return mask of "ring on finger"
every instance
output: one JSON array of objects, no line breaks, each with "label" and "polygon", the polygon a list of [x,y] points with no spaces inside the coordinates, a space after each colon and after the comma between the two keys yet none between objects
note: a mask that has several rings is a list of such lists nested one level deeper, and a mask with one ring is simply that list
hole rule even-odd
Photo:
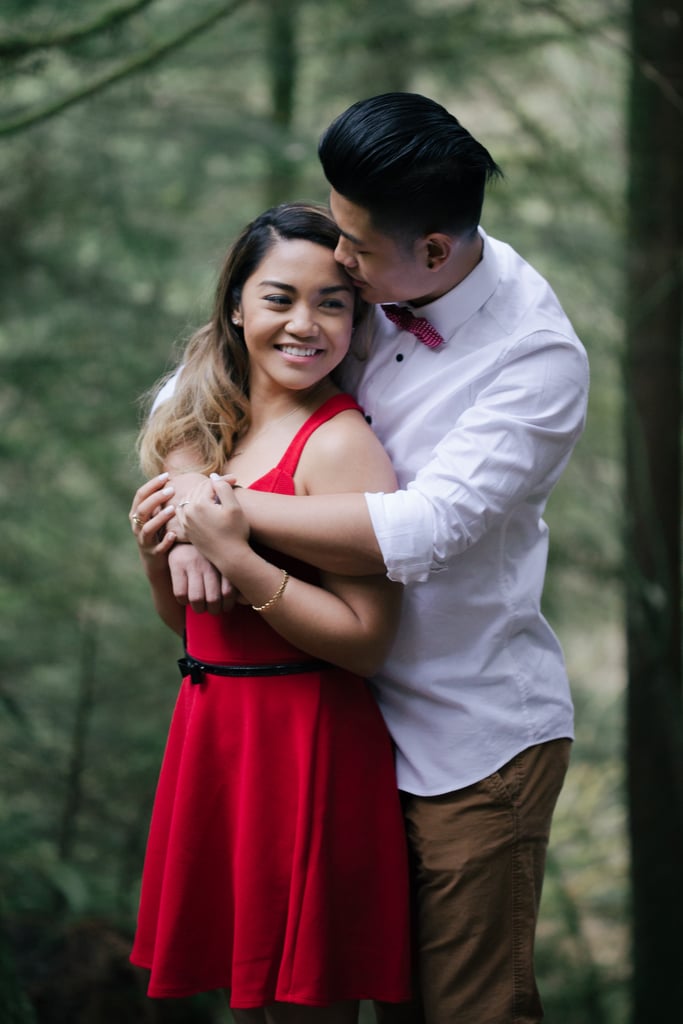
[{"label": "ring on finger", "polygon": [[178,504],[177,508],[182,508],[182,507],[190,504],[189,500],[183,500]]},{"label": "ring on finger", "polygon": [[143,525],[144,521],[136,514],[135,513],[132,517],[132,521],[136,526],[140,527]]}]

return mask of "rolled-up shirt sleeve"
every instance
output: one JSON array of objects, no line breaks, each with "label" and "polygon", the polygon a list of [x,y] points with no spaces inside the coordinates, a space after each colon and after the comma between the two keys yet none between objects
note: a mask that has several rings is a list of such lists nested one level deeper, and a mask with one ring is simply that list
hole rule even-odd
[{"label": "rolled-up shirt sleeve", "polygon": [[465,409],[434,449],[432,456],[404,490],[389,494],[366,494],[367,507],[390,579],[404,583],[426,581],[433,573],[443,571],[456,556],[473,544],[521,503],[529,500],[542,509],[584,427],[588,386],[588,368],[584,350],[567,339],[550,334],[537,334],[516,343],[493,370],[470,406]]},{"label": "rolled-up shirt sleeve", "polygon": [[435,525],[434,507],[428,497],[414,488],[388,494],[380,493],[366,493],[365,497],[373,528],[385,562],[389,578],[397,582],[422,581],[428,579],[433,568]]}]

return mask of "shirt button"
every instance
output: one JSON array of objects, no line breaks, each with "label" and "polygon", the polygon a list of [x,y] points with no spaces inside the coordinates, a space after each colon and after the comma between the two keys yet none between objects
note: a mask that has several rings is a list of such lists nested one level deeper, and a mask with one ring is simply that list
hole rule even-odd
[{"label": "shirt button", "polygon": [[366,422],[370,425],[372,424],[372,416],[370,415],[365,415]]},{"label": "shirt button", "polygon": [[399,362],[403,361],[404,357],[403,354],[400,353],[396,355],[396,361]]}]

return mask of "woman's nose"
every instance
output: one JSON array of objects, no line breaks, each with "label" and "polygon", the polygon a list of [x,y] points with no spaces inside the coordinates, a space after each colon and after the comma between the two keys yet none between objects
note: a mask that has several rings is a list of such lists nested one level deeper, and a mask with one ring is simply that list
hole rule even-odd
[{"label": "woman's nose", "polygon": [[319,332],[319,327],[312,313],[309,309],[300,307],[293,310],[290,318],[286,326],[286,330],[291,334],[304,337],[317,336]]}]

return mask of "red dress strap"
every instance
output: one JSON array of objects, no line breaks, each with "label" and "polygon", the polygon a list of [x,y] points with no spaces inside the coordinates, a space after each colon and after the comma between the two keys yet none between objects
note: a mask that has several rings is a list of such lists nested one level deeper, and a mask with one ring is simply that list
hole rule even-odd
[{"label": "red dress strap", "polygon": [[340,413],[349,410],[363,411],[356,401],[348,394],[341,393],[331,397],[316,410],[302,426],[293,439],[287,450],[278,464],[276,469],[293,477],[303,450],[312,433],[320,426]]}]

